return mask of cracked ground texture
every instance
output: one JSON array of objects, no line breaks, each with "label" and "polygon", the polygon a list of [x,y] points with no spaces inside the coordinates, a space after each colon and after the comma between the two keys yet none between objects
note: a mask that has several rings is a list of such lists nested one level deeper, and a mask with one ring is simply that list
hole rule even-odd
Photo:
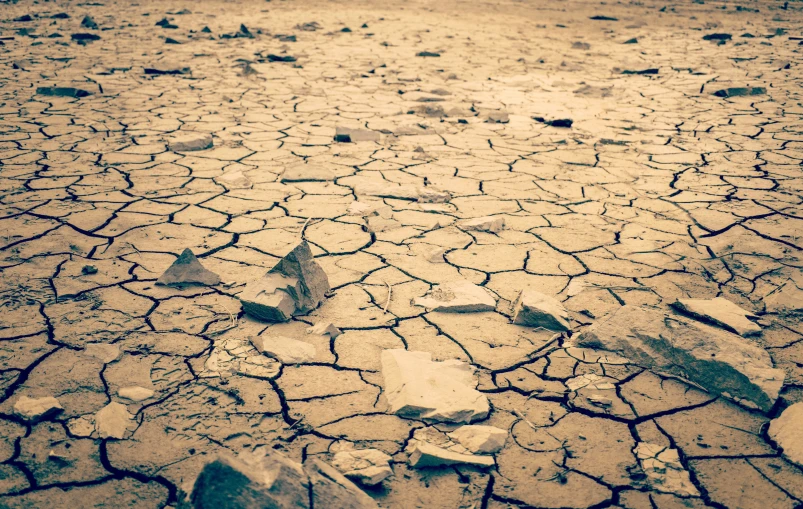
[{"label": "cracked ground texture", "polygon": [[[394,476],[367,492],[382,508],[796,508],[803,504],[803,474],[766,435],[767,422],[803,396],[803,274],[803,133],[800,2],[728,2],[497,2],[233,1],[103,2],[0,2],[0,455],[0,507],[163,507],[174,503],[214,452],[278,449],[299,462],[315,456],[327,461],[344,443],[393,455]],[[524,287],[554,296],[569,309],[575,334],[621,305],[667,305],[679,297],[724,297],[758,315],[763,334],[755,339],[787,374],[780,400],[769,413],[752,411],[684,383],[572,345],[571,337],[511,324],[510,304]],[[386,414],[379,355],[389,347],[430,352],[435,360],[458,359],[472,363],[493,410],[484,423],[510,430],[494,468],[411,469],[403,452],[414,431],[429,424]],[[297,243],[303,231],[334,289],[319,309],[284,324],[260,323],[244,315],[236,295]],[[363,218],[346,212],[360,186],[378,182],[428,186],[451,193],[447,204],[384,198],[397,223],[370,231]],[[437,284],[462,278],[483,286],[499,297],[497,311],[468,314],[430,313],[409,303]],[[128,386],[151,388],[153,396],[127,405],[133,423],[124,439],[100,439],[92,430],[94,415]],[[247,338],[263,333],[316,341],[317,356],[308,363],[281,366],[251,352]],[[218,286],[177,289],[155,286],[155,280],[186,247],[224,281]],[[15,416],[12,407],[21,396],[56,396],[65,411],[33,426]],[[645,473],[646,443],[676,454],[677,482],[653,483]],[[193,152],[171,151],[166,142],[178,132],[211,133],[215,147]],[[497,234],[462,230],[461,221],[485,216],[503,217],[507,226]],[[281,182],[282,171],[299,166],[328,170],[332,180]],[[379,132],[379,141],[334,142],[336,126]],[[304,335],[307,326],[331,321],[345,332],[330,342]],[[764,86],[766,94],[725,98],[712,95],[717,89]],[[89,91],[86,97],[54,97],[36,93],[48,85]],[[612,404],[597,406],[586,396],[604,384]],[[574,120],[572,128],[554,127],[533,118]],[[440,247],[447,263],[432,263],[424,254]],[[702,38],[709,33],[733,34],[724,44]],[[72,40],[77,32],[100,35],[96,41]],[[80,26],[85,14],[95,19],[97,30]],[[100,355],[96,343],[116,346]],[[179,73],[148,75],[146,68]]]}]

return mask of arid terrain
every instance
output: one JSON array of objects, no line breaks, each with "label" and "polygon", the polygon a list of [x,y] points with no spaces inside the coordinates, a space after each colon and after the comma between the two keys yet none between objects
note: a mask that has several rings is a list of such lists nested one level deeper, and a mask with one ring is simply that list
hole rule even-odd
[{"label": "arid terrain", "polygon": [[[220,454],[250,458],[276,452],[304,466],[302,497],[282,507],[483,508],[796,509],[803,503],[803,3],[775,1],[370,1],[364,0],[22,1],[0,5],[0,508],[204,508],[199,472]],[[333,481],[360,503],[318,492],[310,464],[332,464],[357,485]],[[343,466],[364,449],[372,449],[371,476]],[[266,322],[268,311],[290,320]]]}]

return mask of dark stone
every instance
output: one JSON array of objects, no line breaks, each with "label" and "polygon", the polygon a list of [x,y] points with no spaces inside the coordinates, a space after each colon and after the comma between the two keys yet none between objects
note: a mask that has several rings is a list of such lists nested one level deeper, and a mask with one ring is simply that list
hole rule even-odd
[{"label": "dark stone", "polygon": [[55,97],[66,97],[79,98],[86,97],[92,94],[88,91],[71,87],[38,87],[36,94]]},{"label": "dark stone", "polygon": [[84,265],[86,266],[82,267],[81,273],[84,275],[93,275],[98,273],[98,268],[92,265]]},{"label": "dark stone", "polygon": [[168,44],[181,44],[181,42],[169,37],[168,36],[165,40],[165,43]]},{"label": "dark stone", "polygon": [[702,40],[711,41],[724,41],[731,40],[732,36],[731,34],[723,33],[715,33],[711,34],[704,35]]},{"label": "dark stone", "polygon": [[14,22],[29,22],[33,21],[33,17],[27,14],[13,19]]},{"label": "dark stone", "polygon": [[86,15],[83,19],[81,23],[81,26],[89,29],[97,29],[98,27],[97,23],[93,20],[93,18],[88,15]]},{"label": "dark stone", "polygon": [[267,54],[267,62],[283,62],[290,63],[298,61],[295,57],[287,55],[288,56],[283,56],[271,54]]},{"label": "dark stone", "polygon": [[649,69],[637,70],[624,70],[621,74],[630,75],[653,75],[658,74],[659,70],[658,68],[647,68]]},{"label": "dark stone", "polygon": [[598,15],[591,17],[588,19],[595,20],[614,21],[618,21],[618,18],[601,15]]},{"label": "dark stone", "polygon": [[51,16],[50,17],[50,18],[55,19],[68,19],[70,18],[69,14],[65,13],[58,13]]},{"label": "dark stone", "polygon": [[147,75],[176,75],[187,74],[191,71],[189,67],[184,67],[182,68],[174,68],[170,69],[164,68],[144,68],[144,73]]},{"label": "dark stone", "polygon": [[71,35],[71,39],[78,42],[82,42],[95,41],[100,40],[101,37],[99,35],[86,33],[77,33]]},{"label": "dark stone", "polygon": [[220,283],[220,277],[216,274],[203,267],[191,250],[187,247],[174,262],[159,278],[156,283],[158,285],[170,286],[203,285],[213,286]]},{"label": "dark stone", "polygon": [[416,56],[421,57],[440,57],[440,53],[425,51],[423,51],[418,53],[417,52]]},{"label": "dark stone", "polygon": [[279,34],[275,36],[279,41],[284,42],[297,42],[297,37],[294,35],[289,35]]},{"label": "dark stone", "polygon": [[212,32],[210,28],[208,26],[204,26],[204,28],[200,31],[203,33],[210,33]]},{"label": "dark stone", "polygon": [[350,28],[346,27],[345,27],[339,31],[346,33],[350,33],[353,31]]},{"label": "dark stone", "polygon": [[543,117],[533,117],[533,119],[537,121],[545,124],[552,127],[571,128],[573,124],[573,119],[561,119],[547,120]]},{"label": "dark stone", "polygon": [[763,87],[733,87],[730,88],[719,90],[713,93],[715,96],[724,98],[742,96],[748,96],[761,95],[766,94],[766,89]]},{"label": "dark stone", "polygon": [[636,38],[632,38],[622,43],[625,44],[636,44],[638,43],[638,39]]}]

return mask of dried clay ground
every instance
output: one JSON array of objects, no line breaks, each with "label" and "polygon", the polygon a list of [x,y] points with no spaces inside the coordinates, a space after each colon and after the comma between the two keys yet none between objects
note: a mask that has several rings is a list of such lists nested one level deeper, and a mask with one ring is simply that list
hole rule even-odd
[{"label": "dried clay ground", "polygon": [[[0,507],[163,507],[173,504],[214,452],[275,449],[300,462],[348,447],[380,449],[393,456],[394,476],[367,492],[383,508],[796,508],[803,502],[803,471],[785,458],[765,430],[770,419],[803,397],[803,321],[793,313],[802,300],[803,108],[801,104],[801,3],[703,2],[458,1],[428,2],[301,1],[101,2],[0,2],[0,476]],[[564,336],[511,324],[510,304],[524,287],[554,296],[570,311],[574,335],[621,305],[665,306],[679,297],[724,297],[759,315],[762,334],[749,340],[765,348],[786,377],[779,400],[770,412],[760,412],[630,364],[599,362]],[[477,386],[491,402],[488,424],[511,431],[494,468],[412,469],[403,450],[415,430],[432,424],[386,414],[379,352],[393,348],[431,352],[434,359],[462,359],[477,368]],[[236,295],[297,243],[303,231],[334,290],[319,308],[284,325],[261,323],[244,315]],[[371,233],[362,218],[346,213],[358,184],[378,180],[448,190],[450,203],[431,206],[387,197],[395,222]],[[410,304],[435,284],[461,278],[483,285],[499,298],[496,313],[436,313]],[[248,337],[274,334],[317,343],[314,361],[277,368],[248,356]],[[218,286],[170,289],[154,283],[185,247],[224,280]],[[684,482],[651,483],[634,451],[643,441],[676,450],[680,461],[669,470]],[[91,420],[110,401],[124,401],[133,418],[124,439],[98,439]],[[64,412],[32,426],[13,414],[21,396],[58,398]],[[614,385],[608,405],[593,405],[571,381],[589,372]],[[165,141],[177,131],[212,133],[215,147],[195,152],[170,151]],[[301,163],[329,169],[333,181],[282,183],[279,174]],[[491,215],[505,218],[505,229],[495,234],[463,231],[461,220]],[[338,143],[333,140],[337,125],[380,132],[379,142]],[[309,324],[331,321],[345,332],[332,342],[304,334]],[[723,99],[712,92],[734,86],[766,87],[766,94]],[[154,396],[137,403],[119,399],[117,390],[128,385],[150,388]],[[45,86],[76,87],[92,94],[85,97],[54,97],[35,93]],[[114,344],[118,353],[105,358],[87,344]],[[446,263],[432,263],[423,253],[443,246]],[[574,120],[571,128],[551,126],[534,118]],[[732,33],[730,41],[702,40],[709,33]],[[95,41],[74,41],[76,32],[99,35]],[[98,24],[95,29],[80,26],[86,14]],[[145,68],[179,73],[146,75]],[[165,16],[174,29],[155,25]]]}]

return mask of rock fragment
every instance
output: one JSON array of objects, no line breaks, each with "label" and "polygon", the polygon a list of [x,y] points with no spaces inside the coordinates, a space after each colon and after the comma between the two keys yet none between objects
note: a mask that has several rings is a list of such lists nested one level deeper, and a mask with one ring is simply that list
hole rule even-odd
[{"label": "rock fragment", "polygon": [[766,88],[762,87],[732,87],[715,91],[713,94],[718,97],[725,98],[733,97],[762,95],[766,94]]},{"label": "rock fragment", "polygon": [[659,68],[646,68],[648,69],[634,70],[623,70],[621,74],[628,75],[655,75],[659,73]]},{"label": "rock fragment", "polygon": [[664,372],[690,381],[713,393],[720,394],[749,407],[768,411],[773,405],[783,384],[784,371],[773,367],[771,358],[765,350],[735,334],[667,314],[660,310],[627,305],[620,308],[584,331],[576,341],[577,346],[601,349],[620,353],[635,364],[660,372]]},{"label": "rock fragment", "polygon": [[160,276],[156,283],[158,285],[177,287],[181,287],[191,285],[202,285],[213,286],[220,283],[220,277],[216,274],[204,268],[190,249],[186,248],[167,270]]},{"label": "rock fragment", "polygon": [[172,138],[168,142],[168,148],[173,151],[178,152],[183,152],[196,151],[208,149],[213,146],[213,139],[211,134],[205,133],[197,133],[187,132],[185,133],[180,133]]},{"label": "rock fragment", "polygon": [[424,307],[431,311],[464,313],[473,312],[493,311],[496,306],[496,299],[484,288],[464,280],[437,285],[423,297],[418,297],[413,300],[413,305]]},{"label": "rock fragment", "polygon": [[159,66],[147,67],[143,68],[143,72],[147,75],[181,75],[190,73],[190,67],[171,66],[161,65]]},{"label": "rock fragment", "polygon": [[281,56],[283,55],[268,54],[266,58],[268,62],[276,62],[291,63],[297,61],[296,57],[288,55]]},{"label": "rock fragment", "polygon": [[477,425],[465,425],[448,434],[448,436],[473,453],[484,454],[492,454],[501,450],[504,446],[508,435],[508,431],[493,426]]},{"label": "rock fragment", "polygon": [[415,445],[409,459],[409,463],[412,467],[417,468],[435,467],[453,465],[472,465],[482,467],[491,467],[495,465],[493,457],[485,455],[477,455],[454,452],[425,442],[422,442]]},{"label": "rock fragment", "polygon": [[63,409],[59,402],[56,398],[51,396],[39,398],[32,398],[25,396],[21,396],[15,403],[13,409],[15,415],[32,424],[45,420],[61,412]]},{"label": "rock fragment", "polygon": [[350,203],[347,211],[349,215],[364,217],[373,216],[379,216],[388,219],[392,218],[392,209],[382,201],[364,202],[366,201],[357,201]]},{"label": "rock fragment", "polygon": [[337,126],[334,138],[335,142],[380,142],[380,133],[372,130],[350,128]]},{"label": "rock fragment", "polygon": [[639,442],[633,452],[636,456],[642,469],[647,477],[648,482],[654,490],[666,493],[671,493],[683,497],[698,497],[700,494],[690,479],[689,472],[684,469],[679,457],[678,450],[660,445],[643,442]]},{"label": "rock fragment", "polygon": [[242,302],[244,311],[252,317],[267,321],[288,321],[293,315],[306,313],[316,308],[322,301],[330,288],[328,279],[324,271],[314,259],[307,242],[303,241],[287,255],[263,277],[248,284],[238,297]]},{"label": "rock fragment", "polygon": [[265,455],[244,453],[235,457],[228,453],[222,453],[205,465],[192,486],[190,501],[194,509],[249,509],[282,508],[308,509],[313,506],[318,507],[365,509],[377,509],[376,503],[335,469],[316,459],[309,460],[302,466],[275,451]]},{"label": "rock fragment", "polygon": [[799,402],[790,406],[783,411],[780,416],[770,422],[768,433],[770,437],[782,450],[783,455],[791,461],[802,467],[803,467],[803,402]]},{"label": "rock fragment", "polygon": [[485,122],[488,123],[503,123],[501,124],[509,123],[509,114],[505,112],[495,111],[487,114]]},{"label": "rock fragment", "polygon": [[519,295],[514,305],[513,313],[514,317],[513,323],[531,327],[539,327],[554,331],[566,331],[570,329],[569,317],[568,312],[560,302],[555,299],[534,290],[524,289]]},{"label": "rock fragment", "polygon": [[363,449],[359,450],[341,451],[335,454],[331,464],[340,471],[345,477],[364,485],[375,485],[380,483],[385,479],[394,474],[389,464],[392,458],[388,455],[381,451],[376,449]]},{"label": "rock fragment", "polygon": [[505,222],[504,218],[500,217],[487,216],[469,220],[460,224],[460,228],[466,231],[483,231],[493,233],[497,233],[504,229]]},{"label": "rock fragment", "polygon": [[562,119],[557,119],[549,120],[542,117],[533,117],[533,119],[537,121],[545,124],[552,127],[567,128],[571,128],[573,124],[573,120],[568,118]]},{"label": "rock fragment", "polygon": [[679,299],[671,305],[677,309],[696,318],[722,327],[743,336],[747,336],[761,333],[761,328],[747,318],[758,318],[734,303],[722,297],[712,299]]},{"label": "rock fragment", "polygon": [[85,90],[72,87],[38,87],[36,92],[38,95],[42,95],[54,97],[62,97],[81,98],[90,96],[92,93]]},{"label": "rock fragment", "polygon": [[428,51],[417,52],[416,56],[421,57],[441,57],[440,53]]},{"label": "rock fragment", "polygon": [[310,361],[315,357],[316,351],[314,345],[301,341],[286,337],[259,336],[250,338],[252,345],[261,353],[274,358],[285,364],[296,364]]},{"label": "rock fragment", "polygon": [[423,203],[448,203],[452,196],[447,192],[434,189],[430,187],[423,187],[418,189],[418,202]]},{"label": "rock fragment", "polygon": [[128,428],[132,423],[133,416],[127,410],[125,405],[116,402],[112,402],[95,414],[95,429],[100,438],[107,438],[124,439]]},{"label": "rock fragment", "polygon": [[713,33],[704,35],[702,39],[708,41],[726,41],[732,39],[732,35],[727,33]]},{"label": "rock fragment", "polygon": [[71,35],[71,39],[81,44],[85,44],[88,42],[100,40],[101,38],[98,34],[80,33],[75,33]]},{"label": "rock fragment", "polygon": [[330,322],[319,322],[313,326],[306,329],[306,334],[328,335],[332,339],[336,339],[343,332]]},{"label": "rock fragment", "polygon": [[410,352],[399,349],[388,349],[381,353],[381,365],[385,393],[389,406],[389,412],[404,417],[443,422],[469,422],[486,417],[489,411],[489,404],[486,396],[474,389],[476,382],[473,368],[468,364],[455,360],[436,362],[432,361],[430,352]]},{"label": "rock fragment", "polygon": [[123,399],[136,402],[143,401],[152,397],[155,393],[153,390],[137,386],[130,386],[128,387],[124,387],[118,390],[118,396]]}]

